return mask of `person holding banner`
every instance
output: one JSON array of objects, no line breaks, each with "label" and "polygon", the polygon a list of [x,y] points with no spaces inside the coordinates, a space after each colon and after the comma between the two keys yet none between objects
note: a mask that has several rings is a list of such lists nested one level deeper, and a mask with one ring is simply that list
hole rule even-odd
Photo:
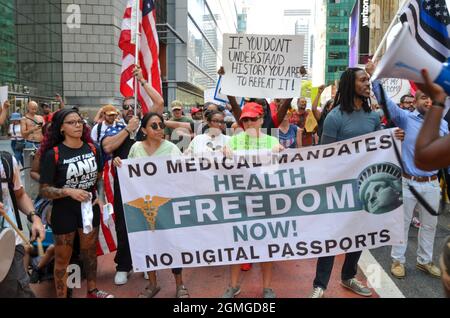
[{"label": "person holding banner", "polygon": [[[380,123],[379,116],[372,111],[369,103],[370,91],[369,75],[362,69],[358,68],[348,68],[341,76],[339,87],[334,102],[335,107],[327,116],[324,123],[321,144],[327,144],[348,139],[376,131],[380,129]],[[355,278],[357,271],[357,265],[362,252],[359,251],[345,254],[345,261],[342,268],[341,275],[341,282],[342,286],[362,296],[368,297],[372,295],[372,291],[361,282]],[[322,298],[324,293],[327,288],[333,267],[335,256],[326,256],[318,259],[311,298]]]},{"label": "person holding banner", "polygon": [[[406,276],[405,265],[406,260],[405,255],[408,241],[409,225],[412,219],[414,210],[418,210],[421,223],[418,240],[418,244],[416,268],[432,276],[437,277],[441,277],[441,272],[438,267],[433,264],[433,250],[434,242],[438,220],[437,216],[431,215],[416,198],[410,190],[409,186],[413,186],[427,201],[436,212],[439,208],[440,198],[440,188],[437,174],[438,170],[425,171],[416,166],[414,162],[415,145],[422,125],[424,122],[424,117],[432,106],[431,99],[423,91],[417,90],[415,98],[416,110],[413,112],[399,108],[391,99],[386,98],[386,106],[392,121],[399,127],[405,130],[406,138],[402,146],[402,161],[404,166],[403,177],[403,198],[405,210],[404,219],[404,244],[392,246],[391,255],[392,259],[391,274],[397,278],[403,278]],[[378,80],[373,80],[373,90],[376,97],[381,104],[383,99],[382,92],[382,83]],[[435,124],[439,129],[439,135],[448,135],[448,124],[440,117],[440,121]],[[375,72],[375,64],[370,60],[366,67],[368,73],[371,75]],[[439,107],[439,103],[444,105],[445,97],[432,103]]]},{"label": "person holding banner", "polygon": [[209,128],[204,134],[198,135],[193,139],[185,153],[188,155],[199,156],[211,153],[218,152],[222,152],[225,146],[229,142],[230,137],[223,134],[223,131],[225,127],[224,115],[223,112],[217,111],[211,111],[207,113],[206,121]]},{"label": "person holding banner", "polygon": [[51,220],[55,243],[55,261],[54,276],[57,298],[67,298],[67,269],[72,255],[74,238],[79,234],[80,242],[80,248],[87,279],[87,298],[113,298],[114,296],[108,293],[97,289],[96,285],[97,265],[97,257],[96,252],[100,219],[100,210],[99,206],[104,200],[104,192],[102,174],[103,167],[100,151],[92,142],[89,129],[78,112],[72,109],[63,109],[54,114],[51,125],[40,150],[42,159],[40,165],[40,195],[45,198],[53,200]]},{"label": "person holding banner", "polygon": [[[164,130],[166,127],[162,115],[155,113],[147,113],[143,118],[141,122],[141,130],[145,137],[142,142],[136,142],[131,148],[128,157],[130,159],[158,156],[178,156],[182,154],[176,145],[164,139]],[[157,284],[156,271],[151,271],[147,273],[149,278],[149,284],[139,296],[139,298],[152,298],[160,291],[160,287]],[[176,298],[188,298],[189,294],[183,283],[182,276],[182,268],[175,268],[171,270],[174,275],[176,284]],[[116,157],[113,164],[117,167],[121,167],[122,161],[120,157]]]},{"label": "person holding banner", "polygon": [[[260,104],[253,102],[245,104],[242,110],[240,118],[240,124],[244,127],[244,132],[236,135],[231,138],[224,153],[231,151],[248,150],[262,150],[278,152],[284,149],[279,143],[276,138],[262,133],[261,128],[263,127],[264,109]],[[262,262],[261,265],[263,280],[263,298],[275,298],[276,295],[270,286],[272,281],[272,262]],[[223,295],[222,298],[233,298],[240,293],[241,290],[239,285],[240,271],[240,264],[231,265],[231,283]]]},{"label": "person holding banner", "polygon": [[[142,109],[139,104],[135,105],[134,101],[134,97],[130,96],[124,99],[122,106],[122,116],[124,123],[119,123],[107,129],[101,143],[103,151],[114,158],[119,157],[122,159],[126,159],[133,144],[143,138],[141,130],[139,130],[140,120]],[[114,281],[116,285],[122,285],[126,284],[132,269],[132,263],[125,221],[119,183],[117,178],[117,174],[114,174],[114,203],[115,223],[117,238],[117,252],[114,260],[117,265]],[[152,111],[162,115],[164,108],[164,100],[156,90],[144,78],[142,74],[142,70],[137,64],[133,73],[151,98],[153,103]],[[131,137],[136,134],[135,138]]]},{"label": "person holding banner", "polygon": [[[291,106],[292,98],[279,101],[279,106],[276,113],[272,112],[271,108],[266,99],[262,98],[253,98],[248,100],[249,102],[253,102],[257,103],[262,106],[264,111],[263,116],[263,122],[262,127],[269,136],[276,132],[272,131],[280,126],[279,125],[283,120],[288,111]],[[232,109],[232,113],[238,123],[240,121],[242,111],[240,106],[237,101],[235,96],[227,96],[230,103]],[[225,71],[223,67],[221,67],[218,72],[219,75],[224,75]]]}]

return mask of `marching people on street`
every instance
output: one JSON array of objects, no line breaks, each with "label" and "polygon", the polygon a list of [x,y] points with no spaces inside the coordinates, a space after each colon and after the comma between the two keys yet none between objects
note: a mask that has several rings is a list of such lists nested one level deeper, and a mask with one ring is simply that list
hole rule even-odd
[{"label": "marching people on street", "polygon": [[[429,214],[408,187],[412,186],[421,194],[436,212],[439,208],[440,200],[440,188],[437,174],[438,170],[426,171],[422,170],[415,165],[414,159],[415,147],[418,136],[426,115],[433,103],[430,97],[420,90],[415,94],[415,106],[416,110],[413,112],[399,108],[391,99],[386,98],[386,105],[390,115],[391,120],[399,127],[405,131],[406,138],[402,144],[402,159],[404,168],[403,175],[403,201],[405,213],[404,214],[404,244],[400,245],[393,245],[391,255],[393,261],[391,267],[391,274],[397,278],[404,278],[406,275],[405,265],[406,261],[405,255],[408,242],[409,227],[412,219],[414,210],[418,210],[421,224],[419,229],[416,268],[435,277],[441,277],[440,269],[433,262],[433,251],[437,225],[438,221],[437,217]],[[373,82],[373,90],[378,102],[382,101],[381,83],[378,79]],[[442,120],[438,124],[440,136],[449,134],[447,122]],[[368,73],[372,75],[375,68],[375,63],[369,62],[366,68]]]},{"label": "marching people on street", "polygon": [[21,132],[22,136],[25,140],[25,148],[37,150],[39,147],[43,139],[42,128],[44,124],[44,120],[42,116],[37,115],[38,109],[38,105],[35,101],[30,101],[27,108],[27,112],[21,120]]},{"label": "marching people on street", "polygon": [[72,255],[74,238],[79,234],[80,242],[80,249],[87,280],[87,298],[114,298],[111,294],[97,289],[96,283],[97,271],[97,257],[96,252],[100,219],[100,206],[104,201],[104,189],[102,177],[102,171],[103,167],[100,149],[96,147],[90,137],[90,130],[85,124],[80,114],[73,109],[61,110],[55,114],[45,140],[40,150],[41,154],[40,173],[40,193],[42,197],[53,200],[51,220],[55,243],[55,257],[54,278],[57,298],[67,298],[67,269]]},{"label": "marching people on street", "polygon": [[[125,124],[118,124],[107,129],[104,137],[101,141],[102,150],[111,157],[124,159],[128,158],[130,150],[136,141],[143,141],[143,132],[139,129],[140,125],[140,118],[142,110],[140,105],[134,105],[134,97],[128,97],[124,99],[122,107],[122,114]],[[115,285],[122,285],[126,284],[132,269],[132,263],[124,214],[122,201],[120,193],[120,188],[117,173],[114,176],[114,203],[115,225],[117,236],[117,250],[115,258],[116,268],[116,274],[114,279]],[[164,106],[164,101],[160,95],[143,77],[141,67],[135,66],[134,74],[151,98],[153,102],[153,107],[149,111],[162,114]],[[137,116],[135,116],[135,107],[137,110]]]},{"label": "marching people on street", "polygon": [[[6,181],[1,183],[0,221],[0,233],[16,226],[19,231],[23,229],[20,217],[19,210],[27,215],[28,221],[32,223],[31,230],[31,241],[38,239],[45,240],[45,232],[44,227],[40,218],[36,213],[32,202],[20,180],[20,170],[16,160],[13,156],[6,157],[2,154],[2,159],[0,165],[0,173],[1,177],[6,179],[10,178],[10,187]],[[30,281],[28,274],[25,270],[24,265],[24,260],[25,250],[23,238],[14,230],[14,241],[11,248],[15,248],[12,254],[12,262],[4,278],[0,283],[0,298],[34,298],[35,296],[29,285]],[[5,257],[10,251],[1,250],[1,256]],[[0,268],[0,270],[7,270],[4,268]]]},{"label": "marching people on street", "polygon": [[12,113],[10,117],[10,123],[8,135],[10,136],[12,150],[16,159],[23,167],[24,165],[23,155],[23,151],[25,147],[25,142],[22,136],[21,132],[21,128],[20,121],[22,117],[19,113]]},{"label": "marching people on street", "polygon": [[[157,113],[148,113],[142,118],[140,131],[141,130],[143,134],[143,141],[137,141],[131,148],[128,155],[128,159],[161,156],[181,155],[182,154],[176,145],[164,139],[164,131],[165,127],[164,120],[161,114]],[[149,281],[149,285],[139,294],[139,298],[153,298],[161,289],[157,282],[156,271],[151,271],[147,273]],[[189,294],[187,289],[184,285],[182,277],[182,268],[173,268],[172,272],[174,275],[176,286],[176,298],[188,298]],[[121,158],[117,156],[114,160],[114,164],[117,168],[121,166]]]},{"label": "marching people on street", "polygon": [[230,138],[229,136],[223,134],[225,126],[224,116],[223,112],[217,111],[209,111],[206,118],[209,129],[204,133],[196,136],[190,143],[188,148],[185,153],[188,155],[199,156],[206,154],[210,154],[216,152],[222,152],[225,146],[228,142]]},{"label": "marching people on street", "polygon": [[97,144],[100,144],[100,142],[103,138],[107,129],[112,126],[116,124],[119,113],[116,108],[112,105],[107,105],[102,107],[102,111],[104,115],[104,120],[94,125],[91,132],[91,137],[93,141]]},{"label": "marching people on street", "polygon": [[[284,149],[275,137],[270,136],[262,132],[262,130],[264,119],[264,110],[262,106],[255,102],[250,102],[245,104],[240,114],[239,121],[245,131],[232,137],[229,141],[227,147],[230,151],[249,150],[264,150],[278,152]],[[264,262],[260,263],[263,279],[263,298],[275,298],[276,294],[271,287],[272,281],[272,262]],[[233,298],[241,292],[241,288],[239,284],[239,280],[241,268],[239,264],[230,265],[231,271],[231,280],[230,285],[222,296],[224,298]],[[225,148],[225,153],[228,151]]]},{"label": "marching people on street", "polygon": [[[324,123],[321,144],[327,144],[348,139],[376,131],[380,129],[380,121],[378,115],[372,112],[368,101],[370,94],[370,88],[369,77],[363,69],[355,68],[348,68],[342,75],[340,81],[338,90],[334,102],[335,107],[327,116]],[[356,278],[357,266],[362,252],[352,252],[346,254],[341,273],[341,285],[362,296],[372,296],[372,291]],[[333,267],[335,256],[319,257],[316,269],[316,275],[313,284],[313,291],[310,298],[322,298],[326,289],[327,289]]]}]

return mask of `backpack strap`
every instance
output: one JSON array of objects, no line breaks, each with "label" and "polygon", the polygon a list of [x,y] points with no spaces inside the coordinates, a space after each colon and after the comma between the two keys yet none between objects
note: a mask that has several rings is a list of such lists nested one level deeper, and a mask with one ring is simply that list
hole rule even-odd
[{"label": "backpack strap", "polygon": [[97,140],[96,140],[98,144],[100,141],[101,131],[103,122],[100,122],[97,126]]},{"label": "backpack strap", "polygon": [[[1,151],[0,154],[1,160],[5,173],[6,179],[0,178],[1,183],[7,182],[8,186],[9,194],[12,202],[18,228],[19,228],[22,232],[23,228],[18,208],[17,202],[14,191],[14,184],[13,180],[14,174],[13,159],[10,153],[5,151]],[[0,201],[3,201],[3,193],[2,188],[0,183]]]},{"label": "backpack strap", "polygon": [[97,149],[94,144],[90,143],[88,143],[88,144],[95,156],[97,155]]},{"label": "backpack strap", "polygon": [[56,147],[53,147],[54,152],[55,164],[57,164],[59,160],[59,150],[58,146],[54,146]]}]

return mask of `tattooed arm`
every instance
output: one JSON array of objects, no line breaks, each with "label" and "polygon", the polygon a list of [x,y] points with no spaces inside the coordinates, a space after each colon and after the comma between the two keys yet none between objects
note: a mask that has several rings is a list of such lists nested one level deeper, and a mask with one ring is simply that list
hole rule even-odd
[{"label": "tattooed arm", "polygon": [[84,202],[89,199],[89,192],[82,190],[78,189],[64,188],[57,188],[47,184],[40,184],[40,195],[45,198],[52,200],[59,199],[67,197],[70,197],[75,200],[80,202]]}]

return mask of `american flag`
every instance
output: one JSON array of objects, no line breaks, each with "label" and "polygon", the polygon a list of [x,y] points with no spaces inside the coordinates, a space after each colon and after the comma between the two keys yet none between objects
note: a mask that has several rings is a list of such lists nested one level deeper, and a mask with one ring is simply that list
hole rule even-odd
[{"label": "american flag", "polygon": [[[129,0],[125,11],[119,43],[119,46],[123,52],[120,91],[124,97],[134,96],[134,78],[132,74],[135,62],[135,40],[133,36],[136,25],[132,18],[133,9],[136,8],[136,1],[139,1],[140,11],[136,14],[139,19],[139,32],[141,33],[139,45],[139,65],[141,66],[144,78],[152,84],[153,88],[162,95],[161,84],[161,75],[159,61],[159,42],[156,27],[155,0]],[[153,103],[151,99],[141,86],[137,84],[138,95],[138,99],[142,106],[143,113],[148,112]]]},{"label": "american flag", "polygon": [[441,63],[447,62],[447,60],[450,55],[450,41],[449,36],[450,26],[450,18],[448,8],[445,0],[411,0],[400,17],[402,23],[406,22],[409,24],[412,34],[420,45],[433,57]]},{"label": "american flag", "polygon": [[[105,223],[103,217],[100,218],[99,235],[97,246],[97,256],[108,254],[117,250],[117,239],[115,225],[115,215],[113,214],[107,223]],[[103,178],[104,182],[106,203],[114,204],[114,194],[113,189],[115,169],[112,165],[112,158],[111,160],[106,161],[103,170]],[[103,210],[103,207],[99,207],[101,208],[101,215],[108,212]]]}]

